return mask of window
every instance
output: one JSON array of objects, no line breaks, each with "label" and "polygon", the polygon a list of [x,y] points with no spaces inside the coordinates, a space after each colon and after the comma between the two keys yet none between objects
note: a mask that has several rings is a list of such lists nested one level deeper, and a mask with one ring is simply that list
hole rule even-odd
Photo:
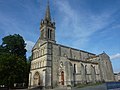
[{"label": "window", "polygon": [[48,38],[51,39],[52,30],[48,29]]},{"label": "window", "polygon": [[52,31],[50,29],[50,40],[52,36]]},{"label": "window", "polygon": [[74,64],[74,73],[76,73],[76,64]]}]

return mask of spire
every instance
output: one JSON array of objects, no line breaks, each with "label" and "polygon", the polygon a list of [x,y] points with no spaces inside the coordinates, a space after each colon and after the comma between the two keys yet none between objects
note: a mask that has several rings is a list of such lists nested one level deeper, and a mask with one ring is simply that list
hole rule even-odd
[{"label": "spire", "polygon": [[49,4],[49,0],[48,1],[46,10],[45,19],[45,20],[50,21],[51,21],[50,9]]}]

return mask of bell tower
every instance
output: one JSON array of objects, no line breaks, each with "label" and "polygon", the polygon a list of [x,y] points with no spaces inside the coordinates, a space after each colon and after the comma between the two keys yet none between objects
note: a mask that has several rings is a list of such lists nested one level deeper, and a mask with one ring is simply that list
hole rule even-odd
[{"label": "bell tower", "polygon": [[55,21],[54,23],[51,19],[50,9],[49,2],[48,0],[45,16],[44,19],[41,20],[40,27],[40,33],[41,31],[40,39],[43,40],[55,43]]}]

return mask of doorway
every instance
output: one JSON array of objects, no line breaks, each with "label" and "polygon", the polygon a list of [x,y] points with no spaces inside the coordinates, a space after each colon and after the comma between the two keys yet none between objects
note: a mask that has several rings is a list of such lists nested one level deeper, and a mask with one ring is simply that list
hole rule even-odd
[{"label": "doorway", "polygon": [[34,85],[35,86],[41,85],[40,84],[40,77],[39,72],[36,72],[34,75],[34,83],[33,81]]}]

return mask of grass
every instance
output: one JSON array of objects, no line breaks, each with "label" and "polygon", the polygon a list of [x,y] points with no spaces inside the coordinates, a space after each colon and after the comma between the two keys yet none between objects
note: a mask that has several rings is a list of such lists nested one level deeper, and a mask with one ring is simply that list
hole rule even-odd
[{"label": "grass", "polygon": [[83,84],[77,84],[76,86],[77,88],[81,88],[89,86],[95,86],[103,84],[102,82],[95,82],[97,83],[93,83]]}]

